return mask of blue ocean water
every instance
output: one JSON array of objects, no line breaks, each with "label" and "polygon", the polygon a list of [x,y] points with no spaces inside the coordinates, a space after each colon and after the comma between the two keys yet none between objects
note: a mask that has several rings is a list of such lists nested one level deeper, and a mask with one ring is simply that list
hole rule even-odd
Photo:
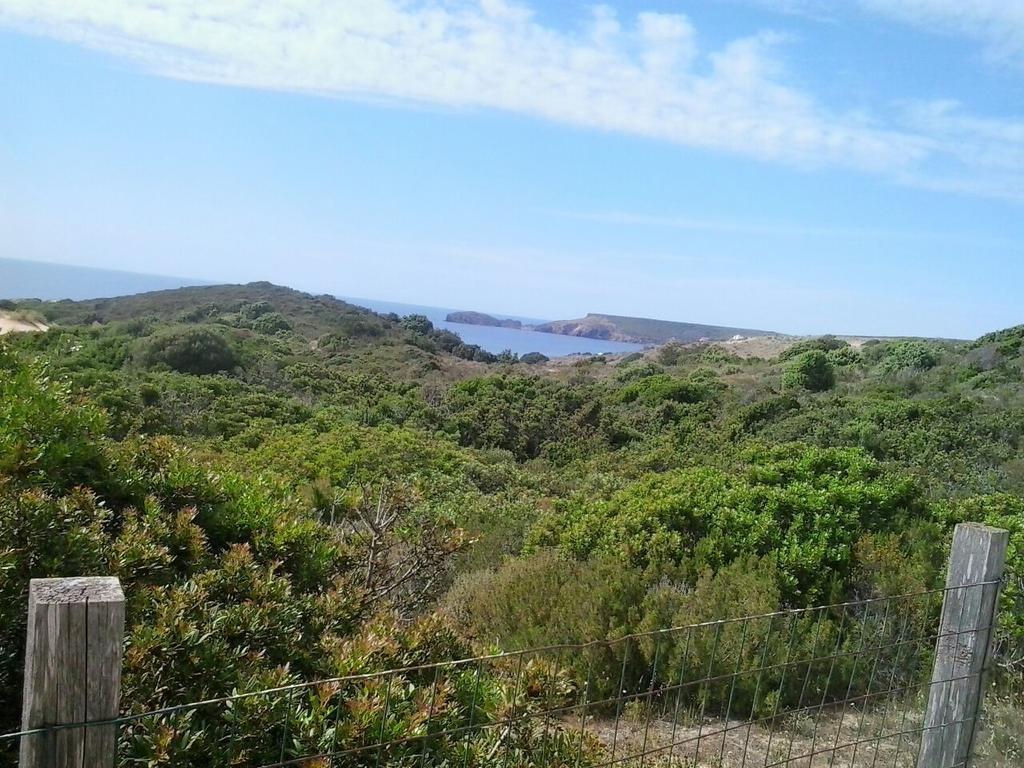
[{"label": "blue ocean water", "polygon": [[33,298],[45,300],[80,300],[130,295],[143,292],[177,288],[185,286],[209,284],[207,281],[77,266],[10,259],[2,258],[0,262],[0,299],[20,299]]},{"label": "blue ocean water", "polygon": [[[539,352],[551,358],[582,353],[627,353],[643,349],[643,345],[496,327],[451,323],[445,320],[446,315],[456,309],[414,305],[351,297],[338,296],[347,302],[370,309],[379,313],[394,313],[399,315],[422,314],[429,318],[436,327],[450,330],[458,334],[466,343],[475,344],[492,353],[499,353],[507,349],[520,355],[530,352]],[[531,324],[546,322],[541,319],[487,313],[500,319],[514,319]]]}]

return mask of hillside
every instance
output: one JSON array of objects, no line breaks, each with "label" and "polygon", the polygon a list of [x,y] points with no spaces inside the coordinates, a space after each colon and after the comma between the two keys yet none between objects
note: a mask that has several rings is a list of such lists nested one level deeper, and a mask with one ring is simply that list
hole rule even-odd
[{"label": "hillside", "polygon": [[684,343],[703,341],[723,341],[736,336],[774,336],[779,334],[768,331],[641,318],[589,313],[582,319],[556,321],[533,326],[534,331],[579,336],[590,338],[646,344],[662,344],[674,341]]},{"label": "hillside", "polygon": [[[992,682],[1010,698],[1024,681],[1024,593],[1024,328],[1007,329],[971,342],[811,338],[742,358],[726,344],[672,344],[625,356],[595,356],[531,365],[474,351],[422,318],[377,315],[334,299],[256,283],[192,288],[98,301],[20,303],[10,311],[44,314],[49,330],[3,336],[0,351],[0,648],[24,647],[26,588],[31,577],[117,573],[131,600],[122,702],[135,712],[242,692],[527,647],[620,638],[631,632],[937,588],[952,525],[969,519],[1011,529],[1013,538]],[[386,727],[399,735],[422,725],[431,685],[452,683],[452,726],[467,713],[500,721],[518,683],[511,670],[487,680],[490,692],[473,711],[465,678],[416,679],[401,688],[402,705],[383,714],[386,690],[327,706],[318,695],[294,703],[304,718],[340,718],[346,734]],[[560,690],[584,691],[588,680],[619,680],[649,691],[657,648],[638,644],[628,663],[596,653],[592,669],[559,669]],[[273,764],[280,748],[282,711],[254,707],[233,711],[230,727],[249,736],[242,764]],[[173,748],[180,765],[225,765],[232,738],[204,738],[205,712]],[[0,654],[0,733],[16,726],[21,694],[21,654]],[[857,648],[855,615],[821,615],[828,647]],[[160,732],[139,729],[124,749],[139,764],[169,748]],[[824,641],[807,625],[792,623],[785,644],[808,656]],[[704,676],[714,651],[705,643],[690,649],[689,668]],[[844,670],[855,693],[871,689],[870,664]],[[552,670],[530,664],[526,688],[544,692]],[[542,728],[518,734],[522,754],[538,754]],[[707,718],[729,719],[724,697],[703,698]],[[787,708],[800,707],[801,689],[772,685]],[[309,745],[286,746],[297,759]]]},{"label": "hillside", "polygon": [[231,325],[244,321],[253,321],[273,313],[286,321],[290,329],[310,340],[328,332],[349,329],[353,336],[371,336],[385,334],[394,324],[369,311],[352,305],[328,295],[315,296],[265,282],[257,282],[241,285],[215,285],[186,287],[81,301],[20,301],[19,307],[36,310],[52,323],[63,325],[103,324],[120,321],[209,322]]}]

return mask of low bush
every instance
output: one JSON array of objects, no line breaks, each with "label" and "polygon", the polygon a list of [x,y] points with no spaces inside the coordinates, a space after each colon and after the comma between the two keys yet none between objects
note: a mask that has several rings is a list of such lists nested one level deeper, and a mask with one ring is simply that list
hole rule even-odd
[{"label": "low bush", "polygon": [[141,340],[135,355],[136,361],[142,366],[148,368],[164,367],[182,373],[202,375],[230,370],[237,362],[235,353],[231,345],[222,334],[207,327],[206,326],[168,329]]},{"label": "low bush", "polygon": [[812,350],[803,353],[794,358],[787,369],[783,377],[783,385],[787,390],[800,389],[812,392],[822,392],[832,389],[835,385],[835,373],[833,365],[826,353],[819,350]]}]

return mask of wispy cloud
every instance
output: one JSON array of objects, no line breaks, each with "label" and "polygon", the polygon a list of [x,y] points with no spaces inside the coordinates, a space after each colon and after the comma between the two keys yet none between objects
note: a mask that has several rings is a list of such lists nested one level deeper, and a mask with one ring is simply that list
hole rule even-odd
[{"label": "wispy cloud", "polygon": [[981,44],[991,61],[1024,68],[1024,4],[1017,0],[855,0],[849,3],[836,3],[832,0],[734,0],[739,3],[763,8],[785,15],[801,16],[819,20],[833,20],[843,13],[865,12],[931,31],[973,39]]},{"label": "wispy cloud", "polygon": [[990,59],[1024,68],[1024,4],[1016,0],[860,0],[860,4],[868,10],[895,20],[938,31],[972,38],[982,43]]},{"label": "wispy cloud", "polygon": [[918,168],[900,171],[900,180],[907,184],[942,191],[991,197],[1024,202],[1024,118],[1000,118],[978,117],[967,112],[961,104],[952,99],[912,102],[904,111],[903,120],[907,127],[926,137],[929,147],[929,160]]},{"label": "wispy cloud", "polygon": [[697,31],[685,15],[647,12],[624,18],[607,6],[595,6],[571,31],[543,24],[522,0],[363,0],[340,3],[327,0],[180,0],[168,3],[140,3],[127,0],[0,0],[0,25],[76,43],[127,58],[148,71],[166,77],[247,87],[312,93],[341,98],[382,98],[460,108],[497,109],[587,128],[652,138],[686,146],[795,165],[846,167],[927,186],[932,165],[959,178],[967,178],[985,193],[1003,196],[1007,179],[1024,181],[1018,157],[1022,143],[1012,130],[998,138],[995,122],[961,116],[957,133],[967,144],[951,142],[946,128],[933,122],[872,118],[857,110],[845,112],[825,108],[808,93],[793,85],[781,55],[785,38],[772,31],[759,31],[710,50],[701,46]]}]

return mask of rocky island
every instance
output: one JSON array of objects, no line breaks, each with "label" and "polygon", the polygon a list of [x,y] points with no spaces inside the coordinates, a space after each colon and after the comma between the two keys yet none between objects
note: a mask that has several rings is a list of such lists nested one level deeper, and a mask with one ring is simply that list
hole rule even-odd
[{"label": "rocky island", "polygon": [[474,325],[500,327],[521,330],[523,325],[519,320],[504,319],[500,319],[484,313],[473,311],[457,311],[449,313],[446,317],[446,321],[449,322]]}]

